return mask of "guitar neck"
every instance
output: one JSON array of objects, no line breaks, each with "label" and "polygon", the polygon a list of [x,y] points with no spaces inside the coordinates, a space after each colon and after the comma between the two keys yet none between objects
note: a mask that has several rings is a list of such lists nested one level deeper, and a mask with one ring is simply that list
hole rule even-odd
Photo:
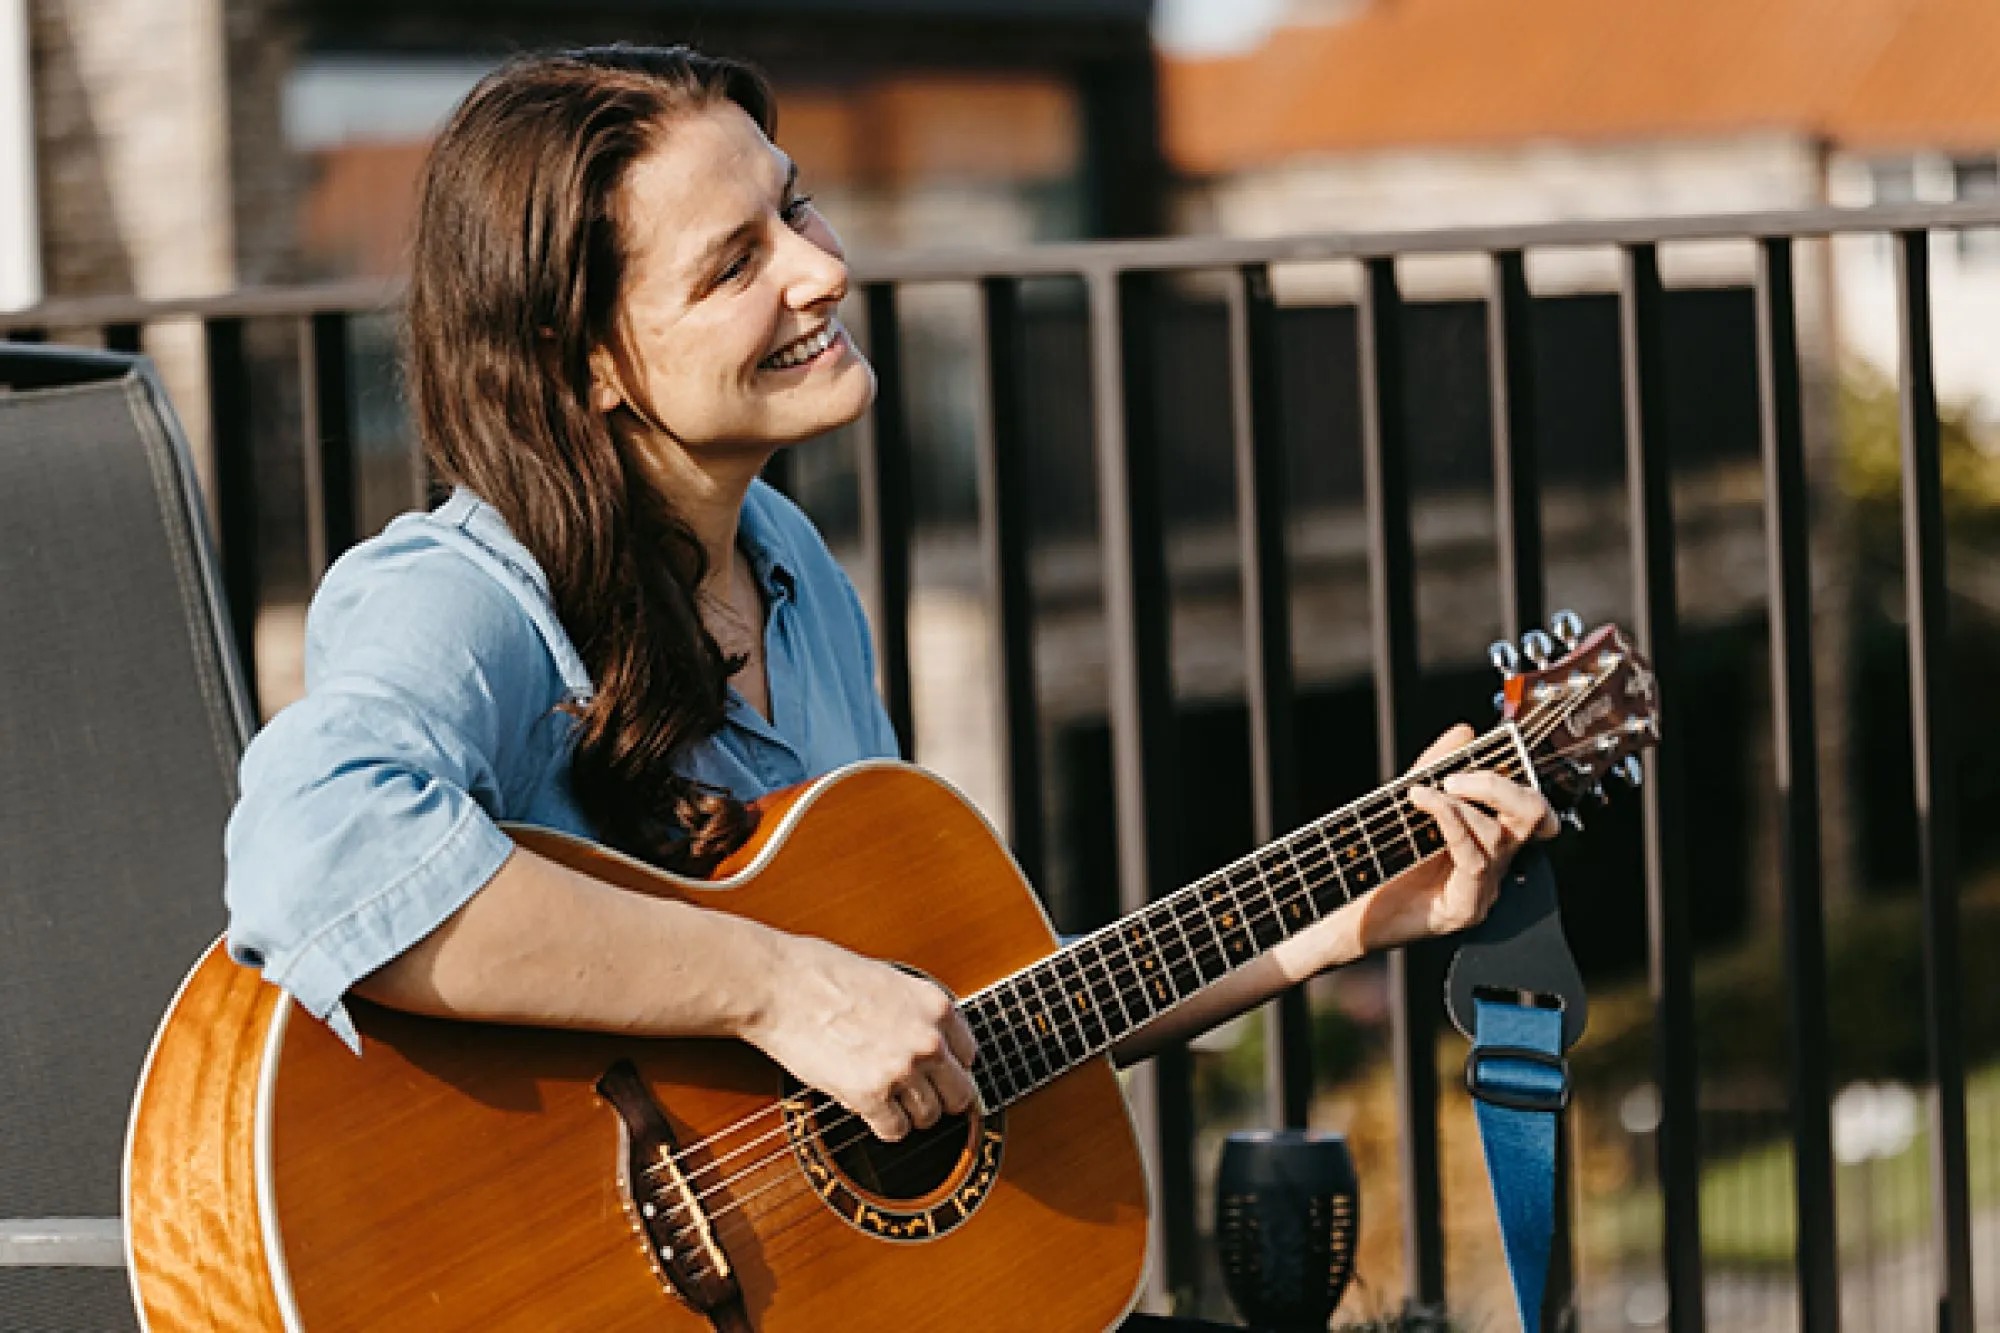
[{"label": "guitar neck", "polygon": [[981,990],[959,1004],[982,1053],[973,1071],[987,1109],[998,1110],[1114,1045],[1124,1037],[1346,904],[1445,848],[1439,825],[1404,798],[1411,785],[1438,782],[1453,773],[1488,768],[1533,783],[1533,764],[1517,728],[1509,722],[1421,771],[1417,770]]}]

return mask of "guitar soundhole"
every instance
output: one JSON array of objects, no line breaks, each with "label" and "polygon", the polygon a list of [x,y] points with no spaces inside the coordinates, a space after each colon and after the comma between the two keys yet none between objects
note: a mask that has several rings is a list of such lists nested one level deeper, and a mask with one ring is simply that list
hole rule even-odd
[{"label": "guitar soundhole", "polygon": [[[971,1147],[972,1126],[966,1115],[945,1117],[928,1130],[918,1131],[894,1143],[885,1142],[848,1122],[824,1131],[835,1164],[863,1191],[890,1202],[915,1202],[937,1193],[956,1173],[956,1169]],[[844,1113],[837,1109],[834,1115],[820,1114],[821,1121],[838,1120]]]},{"label": "guitar soundhole", "polygon": [[911,1241],[933,1240],[961,1224],[982,1204],[998,1177],[1004,1140],[1004,1113],[948,1116],[932,1127],[893,1143],[881,1141],[842,1107],[787,1080],[786,1118],[789,1141],[809,1184],[828,1207],[856,1228],[885,1239]]}]

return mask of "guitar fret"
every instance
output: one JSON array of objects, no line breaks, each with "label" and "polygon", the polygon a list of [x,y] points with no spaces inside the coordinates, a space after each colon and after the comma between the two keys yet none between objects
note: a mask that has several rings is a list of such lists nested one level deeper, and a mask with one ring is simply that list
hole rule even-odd
[{"label": "guitar fret", "polygon": [[1008,1066],[997,1059],[997,1043],[982,1004],[969,1002],[961,1006],[961,1012],[977,1047],[976,1057],[971,1072],[985,1106],[992,1109],[1012,1100],[1018,1092],[1008,1075]]},{"label": "guitar fret", "polygon": [[1080,1033],[1085,1040],[1087,1053],[1104,1049],[1110,1042],[1090,987],[1072,955],[1065,952],[1057,955],[1053,961],[1055,977],[1067,1000],[1066,1011],[1075,1022]]},{"label": "guitar fret", "polygon": [[1420,860],[1445,849],[1445,842],[1441,827],[1434,818],[1419,811],[1416,816],[1416,828],[1412,839]]},{"label": "guitar fret", "polygon": [[1255,910],[1248,913],[1250,930],[1259,951],[1269,949],[1292,934],[1281,906],[1276,881],[1276,876],[1289,872],[1264,865],[1267,858],[1284,855],[1282,845],[1259,855],[1253,863],[1256,873],[1256,886],[1261,892],[1269,910]]},{"label": "guitar fret", "polygon": [[1409,816],[1410,807],[1406,796],[1401,794],[1389,797],[1397,813],[1403,838],[1409,849],[1410,859],[1407,865],[1398,868],[1397,873],[1422,859],[1415,837],[1410,827]]},{"label": "guitar fret", "polygon": [[1029,1087],[1035,1086],[1046,1080],[1051,1074],[1051,1068],[1041,1044],[1034,1038],[1033,1012],[1026,997],[1020,993],[1020,983],[1026,973],[1007,978],[996,987],[996,994],[1006,996],[1011,992],[1012,1006],[1021,1021],[1009,1024],[1009,1032],[1015,1041],[1022,1065],[1029,1075]]},{"label": "guitar fret", "polygon": [[995,1067],[1008,1083],[1007,1097],[1010,1101],[1022,1095],[1035,1085],[1035,1074],[1021,1047],[1014,1026],[1005,1011],[1004,998],[996,991],[987,993],[992,1010],[987,1019],[987,1026],[991,1034]]},{"label": "guitar fret", "polygon": [[[1192,966],[1194,987],[1199,988],[1227,974],[1226,950],[1198,890],[1184,890],[1162,904],[1173,920],[1177,931],[1188,950]],[[1190,936],[1190,918],[1194,920],[1193,935]],[[1182,986],[1182,994],[1188,993],[1188,987]]]},{"label": "guitar fret", "polygon": [[1034,988],[1039,1005],[1033,1016],[1035,1034],[1045,1045],[1054,1047],[1048,1060],[1053,1078],[1087,1053],[1080,1032],[1075,1030],[1059,982],[1045,962],[1029,969],[1025,974]]},{"label": "guitar fret", "polygon": [[1117,983],[1113,965],[1105,956],[1103,948],[1103,935],[1092,935],[1075,946],[1079,961],[1090,984],[1092,993],[1107,1026],[1117,1022],[1119,1035],[1132,1030],[1136,1025],[1125,1003],[1122,989]]},{"label": "guitar fret", "polygon": [[1290,872],[1296,881],[1296,889],[1280,899],[1274,894],[1274,904],[1288,932],[1294,934],[1320,919],[1322,915],[1314,894],[1312,876],[1300,862],[1294,851],[1293,840],[1289,838],[1277,844],[1290,867]]},{"label": "guitar fret", "polygon": [[1320,903],[1316,891],[1313,896],[1315,905],[1323,913],[1352,901],[1355,894],[1348,886],[1336,845],[1328,835],[1328,821],[1322,820],[1312,825],[1312,831],[1319,840],[1327,871],[1323,882],[1339,889],[1341,897],[1338,902]]},{"label": "guitar fret", "polygon": [[1158,1011],[1147,992],[1141,973],[1141,968],[1126,936],[1126,927],[1122,924],[1110,928],[1111,937],[1117,940],[1119,948],[1125,959],[1124,973],[1116,976],[1120,1000],[1129,1016],[1134,1015],[1134,1001],[1143,1011],[1135,1017],[1132,1025],[1134,1029],[1151,1019]]},{"label": "guitar fret", "polygon": [[1240,899],[1225,878],[1219,885],[1213,882],[1205,884],[1201,889],[1205,914],[1222,948],[1224,959],[1230,970],[1253,957],[1257,949],[1245,925],[1245,912]]},{"label": "guitar fret", "polygon": [[1388,872],[1368,826],[1373,816],[1373,812],[1364,810],[1355,818],[1355,824],[1372,862],[1375,875],[1375,884],[1378,885],[1389,877]]},{"label": "guitar fret", "polygon": [[[977,1076],[983,1097],[1009,1103],[1105,1049],[1197,991],[1445,847],[1441,825],[1408,801],[1409,781],[1403,780],[1272,842],[1188,887],[1161,899],[987,989],[964,1013],[983,1054]],[[1480,757],[1468,750],[1425,771],[1423,782],[1437,782],[1448,773],[1481,767]]]},{"label": "guitar fret", "polygon": [[1337,827],[1338,862],[1344,882],[1351,896],[1372,890],[1381,880],[1379,865],[1373,855],[1372,845],[1367,844],[1365,829],[1353,814],[1343,815]]},{"label": "guitar fret", "polygon": [[1145,919],[1153,910],[1149,908],[1131,919],[1120,935],[1129,950],[1136,946],[1141,952],[1134,954],[1138,969],[1137,978],[1156,1014],[1176,1004],[1180,998],[1166,969]]},{"label": "guitar fret", "polygon": [[[1206,955],[1206,944],[1197,944],[1200,930],[1190,936],[1187,919],[1190,911],[1199,914],[1200,904],[1195,894],[1184,890],[1156,902],[1148,909],[1149,914],[1159,913],[1172,923],[1179,946],[1178,957],[1174,956],[1172,939],[1166,940],[1166,950],[1162,955],[1178,998],[1191,995],[1213,980],[1203,962]],[[1214,975],[1219,977],[1227,969],[1217,969]]]}]

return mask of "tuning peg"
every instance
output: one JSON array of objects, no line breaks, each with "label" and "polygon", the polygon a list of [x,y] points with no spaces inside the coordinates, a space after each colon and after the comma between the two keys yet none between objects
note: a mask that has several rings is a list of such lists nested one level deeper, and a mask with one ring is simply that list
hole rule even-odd
[{"label": "tuning peg", "polygon": [[1601,806],[1610,804],[1610,797],[1601,782],[1592,786],[1588,794]]},{"label": "tuning peg", "polygon": [[1580,811],[1572,807],[1560,812],[1560,819],[1562,823],[1572,829],[1581,832],[1584,826]]},{"label": "tuning peg", "polygon": [[1504,714],[1507,701],[1505,691],[1495,692],[1492,700],[1493,706],[1496,713]]},{"label": "tuning peg", "polygon": [[1628,756],[1611,770],[1614,774],[1633,788],[1639,788],[1644,782],[1644,766],[1637,755]]},{"label": "tuning peg", "polygon": [[1513,644],[1504,639],[1491,644],[1489,648],[1489,660],[1495,670],[1501,674],[1503,678],[1510,678],[1519,672],[1519,658]]},{"label": "tuning peg", "polygon": [[1581,637],[1583,626],[1580,618],[1573,610],[1560,610],[1552,616],[1550,624],[1551,631],[1557,641],[1561,643],[1566,652],[1574,651]]},{"label": "tuning peg", "polygon": [[1553,651],[1553,645],[1548,635],[1541,630],[1532,630],[1523,636],[1521,646],[1523,654],[1539,669],[1546,668]]}]

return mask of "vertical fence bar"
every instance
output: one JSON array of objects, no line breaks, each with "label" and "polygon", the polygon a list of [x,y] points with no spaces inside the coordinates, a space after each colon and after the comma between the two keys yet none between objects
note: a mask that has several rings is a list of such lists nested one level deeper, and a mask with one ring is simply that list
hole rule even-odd
[{"label": "vertical fence bar", "polygon": [[870,358],[878,380],[877,396],[861,450],[861,524],[875,584],[875,633],[880,649],[880,669],[886,706],[905,758],[915,757],[915,737],[909,655],[910,551],[913,514],[910,453],[895,286],[877,282],[865,288]]},{"label": "vertical fence bar", "polygon": [[1504,632],[1512,639],[1540,623],[1545,614],[1538,472],[1536,467],[1531,316],[1532,312],[1523,252],[1516,250],[1493,255],[1487,308],[1490,399],[1498,555]]},{"label": "vertical fence bar", "polygon": [[[1286,523],[1286,462],[1279,364],[1278,314],[1266,265],[1247,265],[1231,273],[1227,291],[1232,418],[1246,664],[1246,684],[1255,842],[1265,844],[1299,822]],[[1309,1003],[1304,985],[1289,988],[1266,1007],[1266,1102],[1284,1126],[1303,1128],[1307,1124],[1312,1086]]]},{"label": "vertical fence bar", "polygon": [[1664,1262],[1669,1301],[1669,1326],[1676,1333],[1697,1333],[1705,1327],[1699,1206],[1700,1161],[1698,1083],[1692,981],[1692,940],[1684,871],[1681,745],[1671,714],[1678,678],[1678,638],[1670,473],[1665,426],[1666,393],[1661,366],[1663,292],[1654,245],[1628,246],[1621,254],[1621,352],[1636,633],[1653,666],[1661,711],[1660,741],[1648,758],[1649,778],[1643,790],[1649,969],[1656,1024],[1656,1071],[1663,1114],[1656,1141],[1665,1218]]},{"label": "vertical fence bar", "polygon": [[1766,534],[1775,767],[1778,786],[1788,1010],[1791,1051],[1789,1096],[1795,1161],[1796,1270],[1801,1328],[1837,1333],[1840,1320],[1834,1165],[1831,1139],[1826,972],[1812,646],[1809,493],[1805,470],[1792,240],[1774,236],[1759,241],[1755,291],[1764,485],[1768,506]]},{"label": "vertical fence bar", "polygon": [[358,503],[348,361],[349,341],[348,315],[343,311],[324,311],[299,320],[302,435],[304,444],[309,554],[314,582],[358,539]]},{"label": "vertical fence bar", "polygon": [[1931,1147],[1937,1253],[1937,1325],[1941,1333],[1970,1333],[1973,1321],[1964,1054],[1959,1009],[1962,1001],[1955,847],[1956,803],[1947,735],[1935,723],[1951,719],[1940,442],[1933,370],[1927,231],[1913,230],[1896,234],[1898,303],[1902,349],[1900,375],[1903,488],[1903,527],[1914,762],[1925,950],[1925,1017],[1932,1082]]},{"label": "vertical fence bar", "polygon": [[204,321],[207,382],[224,591],[243,669],[243,679],[253,714],[258,712],[255,632],[261,582],[256,468],[249,426],[249,381],[241,319],[217,318]]},{"label": "vertical fence bar", "polygon": [[[1357,327],[1364,476],[1370,556],[1371,613],[1379,772],[1385,782],[1401,772],[1422,747],[1413,715],[1418,681],[1417,630],[1404,397],[1402,303],[1392,257],[1365,260]],[[1405,1265],[1412,1304],[1427,1309],[1442,1308],[1445,1298],[1435,1054],[1441,979],[1435,947],[1416,945],[1394,951],[1390,957],[1395,1072],[1399,1095]]]},{"label": "vertical fence bar", "polygon": [[[1503,632],[1514,640],[1546,617],[1535,425],[1531,294],[1527,284],[1524,252],[1513,250],[1492,255],[1486,308],[1496,531]],[[1543,1331],[1550,1333],[1573,1327],[1575,1254],[1571,1207],[1573,1153],[1570,1116],[1564,1111],[1558,1121],[1551,1258],[1543,1307]]]},{"label": "vertical fence bar", "polygon": [[[1100,268],[1088,274],[1093,399],[1121,910],[1129,913],[1171,890],[1176,863],[1172,834],[1174,815],[1173,716],[1168,595],[1156,436],[1152,428],[1152,383],[1149,275]],[[1130,1086],[1136,1115],[1155,1170],[1154,1253],[1164,1261],[1151,1269],[1152,1295],[1191,1290],[1196,1278],[1190,1061],[1184,1046],[1175,1045],[1137,1072]]]},{"label": "vertical fence bar", "polygon": [[1003,725],[1012,852],[1031,883],[1047,892],[1039,720],[1034,658],[1026,442],[1021,416],[1019,288],[1013,278],[991,277],[980,282],[981,317],[975,327],[976,437],[980,491],[980,533],[991,599],[991,635],[1000,652]]},{"label": "vertical fence bar", "polygon": [[129,355],[140,354],[142,339],[142,326],[135,322],[120,322],[107,325],[102,330],[104,345],[107,350]]}]

